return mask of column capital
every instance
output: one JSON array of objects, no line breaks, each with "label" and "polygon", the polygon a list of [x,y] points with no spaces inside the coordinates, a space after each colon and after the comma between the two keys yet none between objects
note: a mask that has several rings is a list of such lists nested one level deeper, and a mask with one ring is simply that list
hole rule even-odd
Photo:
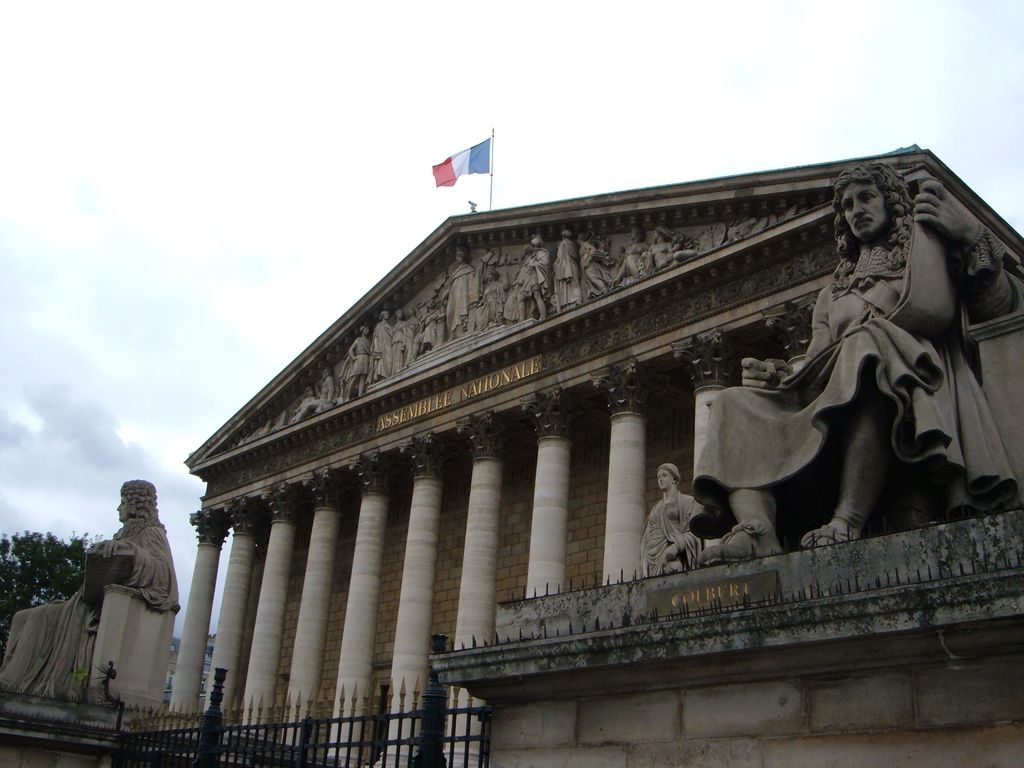
[{"label": "column capital", "polygon": [[554,388],[537,392],[533,397],[522,402],[522,409],[533,417],[534,425],[537,432],[538,438],[549,437],[568,437],[573,415],[572,408],[568,395],[562,387]]},{"label": "column capital", "polygon": [[235,534],[243,534],[255,536],[261,527],[263,520],[263,511],[262,506],[257,499],[250,497],[242,497],[229,503],[225,510]]},{"label": "column capital", "polygon": [[293,483],[280,482],[274,485],[267,496],[271,517],[271,523],[282,522],[294,523],[297,510],[301,485]]},{"label": "column capital", "polygon": [[721,328],[716,328],[681,341],[673,342],[671,346],[675,356],[686,364],[689,374],[697,389],[708,386],[725,386],[732,375],[736,361],[732,347]]},{"label": "column capital", "polygon": [[363,495],[370,493],[387,494],[390,486],[391,468],[391,461],[379,451],[371,451],[360,455],[358,459],[352,464],[352,469],[359,478]]},{"label": "column capital", "polygon": [[221,549],[231,524],[231,520],[226,509],[220,508],[200,510],[191,514],[189,520],[191,525],[196,528],[197,537],[199,544],[213,544],[217,549]]},{"label": "column capital", "polygon": [[422,476],[439,477],[443,469],[444,455],[443,446],[433,433],[428,433],[421,435],[414,436],[406,443],[401,448],[402,453],[410,458],[413,464],[413,478]]},{"label": "column capital", "polygon": [[777,335],[790,360],[806,354],[812,335],[812,319],[814,306],[817,298],[817,294],[811,294],[762,312],[767,327]]},{"label": "column capital", "polygon": [[604,391],[612,414],[626,413],[630,412],[644,414],[651,387],[651,378],[643,366],[635,359],[618,366],[610,366],[602,372],[593,375],[592,380],[594,386]]},{"label": "column capital", "polygon": [[505,439],[505,426],[503,420],[492,411],[488,411],[472,415],[457,424],[458,432],[470,440],[473,459],[497,459],[501,457]]},{"label": "column capital", "polygon": [[329,507],[338,508],[340,491],[340,473],[337,469],[319,468],[312,472],[311,476],[303,481],[302,485],[310,492],[316,507]]}]

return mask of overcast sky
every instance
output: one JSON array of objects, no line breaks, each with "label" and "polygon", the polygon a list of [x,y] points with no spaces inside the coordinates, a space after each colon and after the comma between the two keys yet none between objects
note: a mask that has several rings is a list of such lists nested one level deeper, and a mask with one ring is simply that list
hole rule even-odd
[{"label": "overcast sky", "polygon": [[0,1],[0,532],[114,533],[120,482],[141,476],[156,483],[177,566],[183,619],[196,548],[187,515],[199,507],[204,485],[187,473],[183,460],[449,215],[468,212],[468,199],[487,207],[488,177],[462,177],[454,188],[435,189],[430,166],[496,132],[494,192],[495,208],[882,153],[914,143],[932,150],[1018,230],[1024,229],[1024,4],[1013,2],[746,2],[284,3],[53,3]]}]

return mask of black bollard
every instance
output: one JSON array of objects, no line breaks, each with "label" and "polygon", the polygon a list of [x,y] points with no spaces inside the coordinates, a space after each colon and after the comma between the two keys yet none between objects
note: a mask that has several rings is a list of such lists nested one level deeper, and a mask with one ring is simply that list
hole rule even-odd
[{"label": "black bollard", "polygon": [[[444,725],[444,714],[447,696],[446,690],[440,683],[436,670],[431,666],[429,676],[429,683],[423,694],[423,710],[420,740],[420,749],[413,762],[414,768],[445,768],[446,764],[443,747]],[[433,635],[431,639],[431,654],[443,653],[446,649],[448,637],[444,635]]]},{"label": "black bollard", "polygon": [[223,697],[223,685],[227,672],[225,668],[216,668],[214,674],[214,681],[210,697],[210,704],[204,715],[200,730],[196,759],[192,763],[193,768],[215,768],[219,762],[219,750],[223,717],[220,707]]}]

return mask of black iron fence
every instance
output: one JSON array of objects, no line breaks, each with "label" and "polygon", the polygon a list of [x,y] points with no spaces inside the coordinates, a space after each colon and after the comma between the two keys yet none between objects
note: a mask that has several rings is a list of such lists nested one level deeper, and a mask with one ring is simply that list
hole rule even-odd
[{"label": "black iron fence", "polygon": [[331,717],[308,716],[284,722],[253,722],[251,710],[246,723],[224,724],[220,707],[225,670],[217,669],[209,706],[200,725],[172,727],[125,733],[113,762],[114,768],[233,768],[237,767],[344,768],[368,767],[379,768],[485,768],[489,767],[491,709],[468,700],[462,704],[442,687],[432,669],[429,686],[420,697],[414,696],[409,710],[365,713]]}]

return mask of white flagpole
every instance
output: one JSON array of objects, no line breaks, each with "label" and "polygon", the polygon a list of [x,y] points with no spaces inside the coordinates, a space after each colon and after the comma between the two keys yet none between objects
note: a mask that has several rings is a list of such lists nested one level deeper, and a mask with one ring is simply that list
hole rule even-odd
[{"label": "white flagpole", "polygon": [[492,126],[492,133],[490,145],[490,160],[489,164],[490,170],[490,181],[489,204],[489,212],[493,207],[493,179],[494,175],[493,171],[494,143],[495,132]]}]

